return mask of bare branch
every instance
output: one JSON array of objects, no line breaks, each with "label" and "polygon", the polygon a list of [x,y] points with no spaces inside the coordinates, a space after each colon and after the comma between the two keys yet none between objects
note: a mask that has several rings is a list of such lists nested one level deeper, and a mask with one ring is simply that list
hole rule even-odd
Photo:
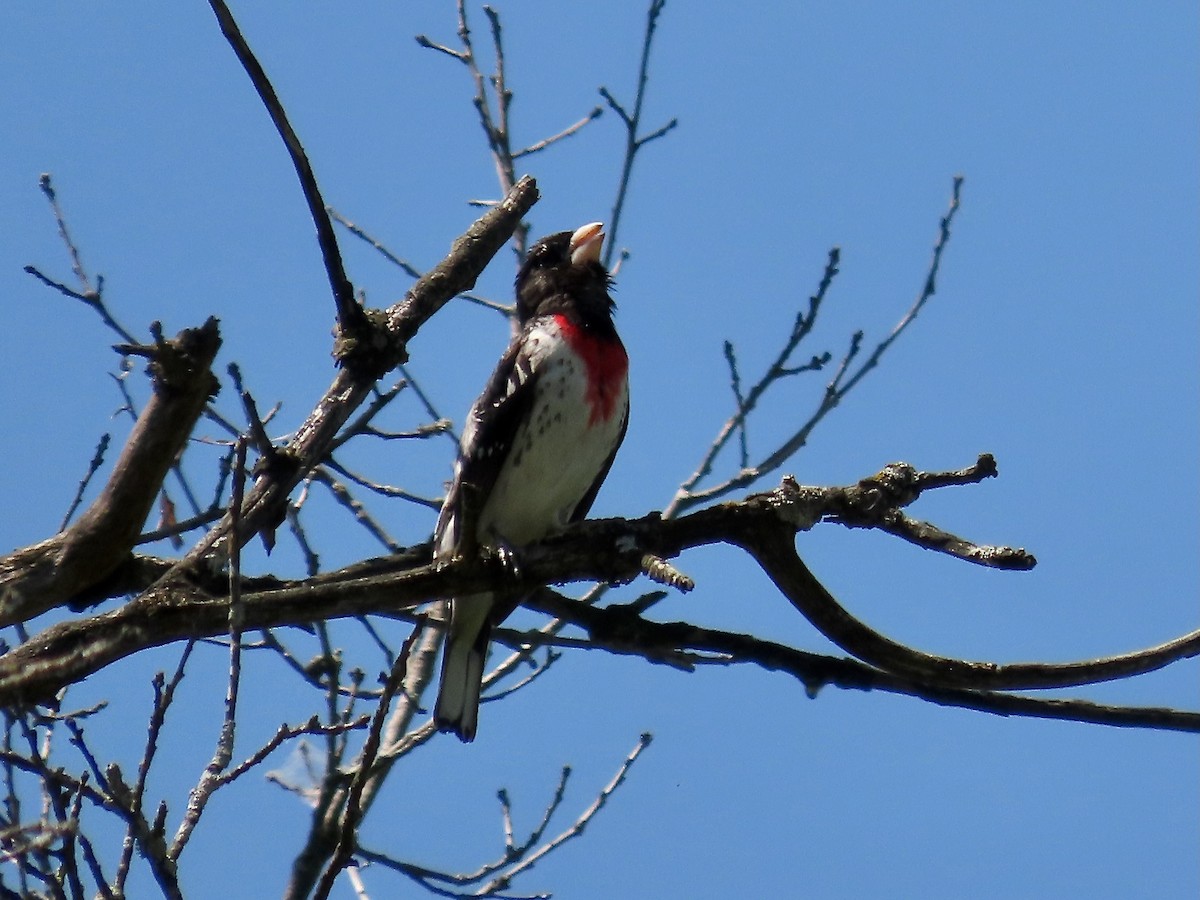
[{"label": "bare branch", "polygon": [[[644,733],[611,780],[600,792],[593,802],[568,829],[523,858],[480,889],[478,893],[485,896],[508,887],[512,880],[519,874],[531,868],[548,854],[566,842],[581,835],[594,816],[603,808],[612,794],[620,787],[633,765],[650,744],[652,740],[652,734]],[[556,805],[552,802],[551,809]]]},{"label": "bare branch", "polygon": [[[567,784],[572,773],[571,766],[563,766],[556,788],[539,821],[527,838],[519,843],[514,838],[509,795],[505,789],[498,790],[505,836],[504,853],[498,860],[484,864],[474,871],[456,874],[436,871],[425,867],[401,861],[365,848],[359,848],[358,855],[409,877],[426,889],[440,896],[458,897],[469,896],[498,896],[510,887],[513,880],[571,839],[580,836],[590,822],[624,781],[632,766],[652,741],[651,735],[643,734],[638,743],[623,762],[614,776],[601,790],[595,799],[568,828],[551,840],[543,842],[545,832],[555,814],[561,809]],[[455,885],[458,890],[443,888],[443,884]],[[486,878],[491,879],[480,886],[474,886]],[[523,896],[542,897],[549,895],[535,894]]]},{"label": "bare branch", "polygon": [[354,776],[349,787],[336,847],[314,893],[315,900],[326,900],[340,871],[347,865],[357,844],[357,830],[365,811],[363,807],[363,794],[379,751],[384,725],[392,698],[400,688],[406,674],[409,655],[421,629],[415,629],[406,641],[394,663],[370,724],[366,741]]},{"label": "bare branch", "polygon": [[56,192],[53,187],[50,173],[43,173],[39,179],[39,186],[49,201],[56,219],[60,235],[68,250],[72,261],[72,269],[82,287],[87,291],[91,290],[90,281],[83,267],[78,249],[70,236],[63,213],[58,201]]},{"label": "bare branch", "polygon": [[[410,263],[394,254],[376,238],[366,232],[363,228],[349,220],[332,207],[327,207],[326,210],[333,219],[347,229],[352,234],[370,245],[386,259],[414,279],[421,278],[423,273]],[[513,306],[489,300],[470,292],[465,292],[459,295],[462,299],[507,315],[512,315]]]},{"label": "bare branch", "polygon": [[[409,366],[400,366],[399,369],[419,400],[430,419],[437,421],[450,421],[441,415],[419,382],[414,376]],[[444,432],[457,449],[459,441],[458,434],[451,424],[446,427]]]},{"label": "bare branch", "polygon": [[740,464],[743,469],[749,465],[748,448],[745,419],[746,411],[746,403],[742,391],[734,347],[727,339],[724,343],[724,353],[730,371],[731,387],[736,403],[737,408],[735,416],[740,419],[737,429],[739,438]]},{"label": "bare branch", "polygon": [[[395,762],[411,749],[428,740],[434,732],[431,721],[413,731],[411,726],[420,696],[431,678],[441,636],[439,627],[428,627],[432,622],[427,614],[417,617],[409,640],[408,663],[396,694],[394,706],[383,725],[374,764],[364,753],[356,764],[328,772],[322,783],[320,799],[315,810],[309,836],[305,846],[294,861],[291,878],[284,895],[289,900],[308,897],[336,854],[343,835],[351,783],[359,783],[360,799],[356,802],[363,815],[370,807]],[[366,771],[366,776],[359,782],[358,771]]]},{"label": "bare branch", "polygon": [[359,434],[368,432],[374,418],[392,402],[409,384],[406,378],[401,378],[392,387],[381,391],[377,385],[373,390],[374,398],[355,420],[346,425],[339,437],[332,443],[331,450],[335,450],[340,447],[353,437]]},{"label": "bare branch", "polygon": [[293,164],[317,232],[319,245],[336,306],[338,321],[344,329],[352,330],[364,326],[364,313],[355,300],[353,288],[346,275],[334,231],[309,160],[265,72],[242,35],[236,22],[223,0],[208,0],[223,33],[244,68],[285,145]]},{"label": "bare branch", "polygon": [[936,279],[944,250],[950,238],[950,227],[959,208],[964,176],[954,176],[952,187],[952,197],[947,211],[941,219],[937,238],[923,288],[913,305],[884,340],[880,342],[858,370],[838,391],[838,400],[851,390],[867,373],[877,366],[883,355],[916,318],[927,302],[936,293]]},{"label": "bare branch", "polygon": [[422,34],[415,37],[415,39],[420,46],[443,53],[462,63],[467,63],[467,55],[462,52],[454,50],[444,45],[434,42],[426,36]]},{"label": "bare branch", "polygon": [[156,499],[167,472],[171,469],[217,384],[209,368],[221,343],[215,319],[209,319],[200,329],[185,329],[175,338],[142,349],[151,359],[150,370],[156,389],[136,423],[101,494],[71,527],[48,540],[0,558],[0,625],[25,620],[64,603],[109,575],[127,558]]},{"label": "bare branch", "polygon": [[[389,551],[401,550],[401,545],[389,536],[380,524],[371,516],[362,503],[355,499],[345,485],[333,478],[325,466],[314,469],[309,476],[311,481],[324,485],[339,504],[349,510],[356,520],[366,531]],[[415,502],[419,502],[419,498],[411,497]],[[338,471],[346,471],[337,466]]]},{"label": "bare branch", "polygon": [[151,840],[151,829],[144,816],[146,782],[158,749],[158,740],[162,730],[167,712],[173,702],[176,689],[182,680],[194,643],[189,641],[185,646],[172,678],[167,682],[162,672],[157,673],[153,681],[154,701],[148,726],[146,746],[139,764],[135,784],[129,796],[128,823],[113,887],[119,894],[123,894],[136,843],[143,847],[143,854],[153,860],[152,865],[169,872],[170,863],[166,860],[166,848],[159,832]]},{"label": "bare branch", "polygon": [[610,267],[618,246],[617,238],[619,226],[629,187],[632,170],[637,154],[645,144],[663,136],[679,125],[677,119],[673,118],[665,125],[645,136],[638,136],[649,77],[649,59],[658,20],[665,5],[665,0],[650,0],[638,74],[637,89],[632,113],[628,112],[605,87],[599,87],[599,93],[618,116],[626,127],[626,145],[621,174],[608,228],[609,240],[605,243],[604,266]]},{"label": "bare branch", "polygon": [[[345,488],[333,479],[326,470],[331,470],[337,472],[353,482],[381,496],[401,499],[432,510],[438,510],[441,506],[441,498],[431,498],[419,496],[400,488],[373,482],[349,470],[330,457],[325,466],[315,469],[311,476],[312,480],[321,482],[327,485],[338,500],[355,514],[356,518],[360,518],[360,510],[364,516],[365,511],[361,504],[351,498]],[[371,520],[369,526],[366,520],[361,523],[390,549],[397,549],[399,545],[386,536],[378,525]]]},{"label": "bare branch", "polygon": [[[908,327],[935,292],[936,278],[942,255],[950,237],[950,226],[958,209],[963,178],[959,175],[954,179],[951,201],[947,213],[942,217],[938,237],[923,288],[917,299],[885,339],[881,341],[857,369],[851,370],[851,364],[861,350],[862,332],[856,332],[847,353],[834,376],[827,386],[818,407],[792,435],[756,465],[742,468],[738,473],[723,482],[703,490],[694,489],[698,482],[710,472],[713,460],[734,429],[739,426],[744,417],[736,412],[726,425],[694,474],[682,484],[666,511],[666,515],[674,515],[701,503],[720,498],[736,490],[750,485],[779,468],[806,444],[812,431],[879,362],[888,349]],[[764,390],[783,369],[778,362],[761,384]],[[837,253],[836,247],[831,253],[825,274],[836,273]],[[757,395],[753,389],[747,395],[746,405],[752,407]],[[798,317],[793,339],[804,320],[811,329],[811,321]]]},{"label": "bare branch", "polygon": [[[466,65],[474,87],[474,95],[472,99],[491,154],[502,194],[508,195],[517,183],[510,137],[508,115],[513,94],[506,85],[505,62],[499,13],[485,5],[484,11],[489,20],[493,42],[496,70],[489,80],[481,71],[475,51],[467,18],[465,0],[457,0],[456,6],[458,25],[457,32],[462,48],[461,52],[453,51],[420,35],[416,38],[419,45],[447,54]],[[528,236],[528,226],[522,221],[513,229],[513,244],[518,260],[524,257]],[[495,113],[486,87],[490,81],[496,101]]]},{"label": "bare branch", "polygon": [[[297,583],[280,582],[244,593],[247,629],[414,608],[432,598],[477,593],[507,579],[514,593],[525,594],[541,584],[574,581],[624,582],[640,574],[646,553],[669,560],[688,548],[722,541],[743,548],[758,562],[793,606],[837,645],[905,686],[933,685],[939,690],[997,691],[1070,687],[1145,673],[1200,652],[1200,631],[1149,650],[1075,663],[1003,665],[933,656],[890,641],[850,615],[816,580],[796,554],[793,535],[828,516],[861,527],[890,521],[899,507],[915,502],[925,484],[933,489],[965,478],[964,472],[923,475],[910,466],[894,464],[872,478],[841,488],[801,487],[789,478],[775,491],[716,506],[669,521],[655,514],[636,521],[602,520],[584,523],[524,551],[521,572],[514,574],[487,557],[433,567],[387,558]],[[0,658],[0,702],[48,693],[132,652],[181,638],[220,633],[226,602],[194,584],[155,588],[122,609],[88,619],[59,623]],[[994,548],[987,564],[1018,571],[1035,564],[1031,555],[1014,548]],[[1165,728],[1200,729],[1200,715],[1182,713]],[[604,610],[610,626],[637,618],[636,610]],[[612,629],[593,633],[593,640],[609,649],[614,646]],[[985,459],[970,477],[987,478],[992,465]],[[752,657],[745,661],[776,668],[770,658]],[[553,613],[532,599],[526,605]],[[683,645],[682,650],[724,649]],[[655,658],[662,658],[663,647],[654,645]],[[138,623],[152,617],[153,630]]]},{"label": "bare branch", "polygon": [[59,230],[59,234],[65,245],[71,260],[72,270],[82,290],[76,291],[50,278],[31,265],[25,266],[24,271],[67,296],[85,303],[99,314],[106,326],[116,333],[127,343],[136,343],[131,333],[118,323],[112,315],[103,300],[104,277],[98,275],[94,289],[83,265],[78,248],[70,235],[65,216],[61,207],[49,173],[43,173],[39,179],[39,186],[50,203]]},{"label": "bare branch", "polygon": [[921,547],[945,553],[975,564],[1004,569],[1032,568],[1033,560],[1025,551],[1013,548],[979,545],[955,536],[932,524],[911,518],[900,509],[913,502],[922,492],[943,487],[975,484],[989,478],[999,477],[996,462],[990,454],[982,454],[974,465],[954,472],[924,473],[905,463],[891,463],[875,475],[858,482],[861,489],[878,494],[873,501],[849,505],[846,511],[828,515],[828,520],[854,528],[859,527],[874,528],[890,533]]},{"label": "bare branch", "polygon": [[[739,403],[738,408],[722,428],[693,474],[683,482],[665,511],[664,516],[672,517],[699,502],[693,498],[698,496],[695,487],[710,474],[716,458],[733,434],[744,429],[747,416],[751,414],[768,388],[787,372],[787,364],[801,341],[811,333],[828,292],[839,270],[840,250],[837,246],[830,249],[824,270],[816,291],[809,299],[807,311],[801,310],[796,315],[788,338],[772,363],[759,381],[755,383]],[[750,471],[743,465],[743,473]]]},{"label": "bare branch", "polygon": [[[1103,725],[1200,733],[1200,713],[1174,709],[1106,705],[1083,700],[1043,699],[979,688],[954,688],[895,675],[843,657],[823,656],[760,639],[751,635],[711,630],[683,622],[659,623],[624,614],[606,621],[607,611],[590,608],[545,591],[525,604],[588,629],[591,646],[616,653],[632,653],[652,661],[660,654],[682,647],[701,652],[722,654],[722,663],[747,663],[790,674],[803,684],[809,696],[814,698],[823,686],[833,686],[845,689],[880,691],[911,696],[941,705],[1002,715],[1053,719]],[[1200,655],[1200,630],[1158,647],[1125,656],[1060,666],[1028,664],[1023,679],[1029,681],[1034,667],[1049,675],[1061,676],[1072,667],[1078,667],[1072,679],[1056,677],[1057,683],[1090,683],[1110,673],[1113,679],[1151,670],[1156,656],[1170,656],[1172,661]],[[1014,668],[979,663],[966,665],[991,665],[993,671]],[[1120,675],[1111,666],[1129,667]]]},{"label": "bare branch", "polygon": [[271,739],[240,764],[225,771],[219,777],[220,786],[227,785],[259,765],[272,753],[288,741],[303,735],[322,736],[341,734],[354,730],[366,728],[370,720],[365,714],[353,720],[326,725],[320,723],[315,715],[304,724],[299,726],[281,725]]},{"label": "bare branch", "polygon": [[[207,805],[211,796],[222,784],[221,777],[231,762],[236,730],[237,707],[241,680],[242,633],[244,622],[244,609],[241,593],[240,545],[235,542],[232,549],[229,574],[229,601],[227,617],[230,662],[223,719],[213,756],[191,793],[181,822],[167,854],[170,860],[177,862]],[[235,447],[233,494],[231,500],[231,511],[234,534],[238,531],[244,495],[247,441],[239,437]]]},{"label": "bare branch", "polygon": [[[268,465],[273,463],[276,452],[274,445],[266,430],[263,419],[259,414],[256,402],[251,394],[244,386],[239,366],[231,361],[227,368],[228,373],[241,402],[251,437],[258,452]],[[241,443],[243,438],[239,437],[236,442]]]},{"label": "bare branch", "polygon": [[512,156],[514,160],[541,152],[556,143],[579,132],[585,126],[603,114],[603,107],[596,106],[587,115],[562,131],[547,138],[543,139],[520,150],[513,152]]},{"label": "bare branch", "polygon": [[221,518],[226,511],[220,507],[210,507],[208,510],[183,520],[178,520],[150,531],[145,532],[138,537],[135,544],[140,545],[154,542],[165,539],[177,538],[186,533],[211,524]]},{"label": "bare branch", "polygon": [[92,478],[103,464],[105,454],[111,440],[111,435],[106,433],[101,436],[87,471],[77,487],[76,493],[59,527],[59,532],[65,529],[82,501],[83,495]]}]

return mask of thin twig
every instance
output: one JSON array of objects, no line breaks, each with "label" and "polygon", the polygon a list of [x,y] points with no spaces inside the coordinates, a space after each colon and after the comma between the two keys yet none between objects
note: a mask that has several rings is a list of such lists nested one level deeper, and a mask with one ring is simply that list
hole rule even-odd
[{"label": "thin twig", "polygon": [[604,266],[609,267],[617,250],[617,235],[630,183],[632,169],[638,152],[648,143],[664,136],[678,125],[678,120],[674,117],[665,125],[642,137],[638,136],[649,77],[649,62],[651,49],[659,17],[665,5],[665,0],[651,0],[648,11],[638,75],[638,83],[632,115],[627,111],[604,86],[599,89],[599,93],[622,121],[626,130],[626,145],[617,194],[607,230],[609,237],[605,247]]},{"label": "thin twig", "polygon": [[91,291],[91,283],[83,267],[77,246],[71,238],[67,226],[62,210],[58,202],[56,191],[53,187],[51,175],[44,172],[39,178],[39,186],[51,204],[57,223],[61,237],[67,248],[72,260],[72,269],[82,287],[87,291]]},{"label": "thin twig", "polygon": [[374,398],[358,417],[344,427],[331,446],[331,450],[335,450],[356,435],[366,432],[374,418],[408,387],[408,381],[402,378],[386,390],[380,390],[377,384],[373,389]]},{"label": "thin twig", "polygon": [[[236,362],[231,362],[226,369],[242,404],[250,434],[259,453],[268,463],[274,458],[276,453],[274,445],[267,432],[264,424],[264,420],[259,414],[256,402],[244,385],[239,367]],[[238,437],[238,442],[242,442],[242,438]]]},{"label": "thin twig", "polygon": [[101,436],[87,471],[77,487],[76,493],[70,505],[59,526],[59,531],[65,529],[73,517],[82,501],[86,489],[92,478],[103,464],[105,453],[111,440],[110,434],[106,433]]},{"label": "thin twig", "polygon": [[[952,196],[947,212],[941,218],[939,232],[923,287],[915,302],[888,334],[856,369],[850,366],[861,350],[863,335],[857,331],[838,369],[828,384],[816,409],[788,439],[754,466],[745,467],[725,481],[703,490],[695,490],[696,484],[711,471],[712,461],[742,417],[735,414],[726,425],[694,474],[681,485],[664,514],[670,517],[702,503],[714,500],[752,484],[781,466],[806,444],[813,430],[880,361],[886,352],[910,325],[936,291],[936,277],[944,250],[950,238],[950,227],[960,204],[963,176],[956,176],[953,181]],[[752,405],[752,398],[757,399],[752,390],[747,397],[747,406]]]},{"label": "thin twig", "polygon": [[135,543],[139,545],[151,543],[165,539],[176,538],[190,531],[209,525],[222,517],[226,511],[222,508],[211,506],[208,510],[197,515],[145,532],[137,538]]},{"label": "thin twig", "polygon": [[320,570],[320,557],[311,544],[300,518],[300,511],[307,493],[307,485],[305,485],[300,497],[296,502],[287,504],[286,513],[286,519],[288,523],[290,532],[297,543],[305,560],[305,566],[307,577],[314,577]]},{"label": "thin twig", "polygon": [[[338,504],[350,511],[357,523],[391,553],[401,549],[401,545],[391,537],[360,501],[356,499],[347,487],[331,475],[329,471],[330,466],[318,466],[309,475],[310,481],[321,484],[327,488]],[[419,498],[412,497],[412,502],[420,502]],[[431,506],[432,504],[427,501],[421,505]]]},{"label": "thin twig", "polygon": [[320,723],[315,714],[305,724],[298,726],[281,725],[274,735],[261,747],[241,763],[222,773],[218,780],[221,787],[232,782],[259,765],[272,753],[285,743],[302,735],[319,736],[338,735],[367,727],[370,717],[365,714],[351,721],[340,722],[327,725]]},{"label": "thin twig", "polygon": [[511,154],[514,160],[543,151],[554,144],[577,133],[585,126],[603,114],[603,107],[596,106],[587,115],[557,134],[536,142],[520,150],[515,151]]},{"label": "thin twig", "polygon": [[[672,518],[691,505],[696,485],[710,474],[715,460],[734,433],[744,428],[745,420],[757,407],[758,402],[768,389],[781,378],[793,353],[802,341],[811,333],[834,279],[839,272],[840,250],[837,246],[831,248],[816,292],[809,297],[807,310],[797,312],[787,340],[762,377],[753,385],[730,418],[724,425],[692,475],[681,484],[674,497],[663,513],[664,517]],[[747,465],[742,465],[742,472],[747,471]]]},{"label": "thin twig", "polygon": [[581,835],[591,820],[606,804],[608,800],[626,778],[632,766],[652,742],[652,734],[644,733],[611,780],[600,792],[594,801],[576,820],[572,825],[556,837],[522,859],[480,889],[477,893],[485,896],[495,891],[503,889],[519,874],[531,868],[548,854],[566,842]]},{"label": "thin twig", "polygon": [[[421,385],[420,381],[414,377],[410,365],[400,365],[398,369],[410,386],[430,419],[436,421],[449,421],[437,409]],[[448,438],[456,447],[459,443],[459,437],[456,430],[450,425],[444,431]]]},{"label": "thin twig", "polygon": [[884,340],[880,342],[855,374],[840,389],[839,394],[843,396],[851,390],[867,373],[877,366],[883,355],[916,318],[927,302],[936,292],[936,278],[939,271],[943,253],[951,236],[950,227],[960,205],[961,190],[964,180],[963,175],[954,176],[952,187],[952,197],[947,211],[941,219],[937,238],[923,288],[913,305]]},{"label": "thin twig", "polygon": [[125,342],[133,344],[134,340],[128,331],[116,321],[103,301],[104,278],[99,274],[94,289],[83,265],[78,248],[71,236],[49,172],[39,176],[39,186],[50,203],[62,239],[71,259],[72,270],[82,290],[76,291],[48,277],[32,266],[26,266],[24,270],[49,286],[74,299],[81,301],[95,310],[110,329],[120,335]]},{"label": "thin twig", "polygon": [[733,343],[727,340],[724,343],[724,354],[730,371],[731,387],[736,403],[736,415],[741,418],[738,428],[740,460],[741,469],[747,467],[749,462],[745,415],[745,399],[742,392],[740,377]]},{"label": "thin twig", "polygon": [[[371,481],[360,475],[349,470],[331,457],[323,467],[341,474],[352,482],[384,497],[401,499],[429,509],[437,510],[441,508],[442,498],[431,498],[419,496],[400,488]],[[315,476],[313,480],[323,480],[328,477],[327,472],[325,476]],[[358,513],[354,506],[349,506],[355,513],[357,518]],[[360,503],[357,508],[362,508]]]},{"label": "thin twig", "polygon": [[169,859],[177,862],[207,805],[209,798],[223,783],[221,777],[231,762],[236,731],[237,709],[241,677],[242,638],[245,616],[241,587],[241,543],[237,538],[240,529],[245,487],[247,442],[245,438],[239,438],[235,446],[233,491],[231,501],[231,528],[234,539],[230,555],[228,621],[229,645],[229,672],[222,724],[213,756],[190,795],[184,815],[167,854]]},{"label": "thin twig", "polygon": [[416,639],[423,629],[417,627],[406,640],[392,668],[372,719],[357,768],[348,791],[342,815],[337,845],[313,894],[315,900],[326,900],[339,873],[349,861],[356,846],[357,831],[364,811],[361,805],[364,792],[380,748],[382,732],[392,698],[400,688],[406,674],[409,656]]},{"label": "thin twig", "polygon": [[147,740],[138,768],[136,781],[131,794],[129,809],[129,822],[113,883],[114,889],[118,894],[123,894],[125,882],[128,876],[133,852],[140,835],[143,840],[149,829],[143,814],[146,784],[158,747],[158,741],[168,711],[173,701],[176,689],[183,678],[188,660],[194,647],[194,641],[188,641],[185,646],[171,679],[167,682],[162,672],[157,673],[153,680],[154,702],[147,730]]},{"label": "thin twig", "polygon": [[[276,637],[272,630],[264,630],[262,644],[250,648],[269,650],[279,655],[280,659],[309,685],[323,693],[327,693],[330,687],[328,680],[322,680],[323,669],[304,663]],[[360,687],[347,688],[337,683],[336,688],[339,695],[345,697],[356,697],[366,699],[373,699],[379,697],[379,692],[364,690]]]},{"label": "thin twig", "polygon": [[[333,219],[347,229],[351,234],[367,243],[390,262],[400,268],[410,277],[416,279],[420,278],[424,273],[408,262],[395,254],[361,227],[348,219],[332,207],[327,207],[326,211]],[[512,314],[513,307],[484,298],[469,291],[458,295],[463,299],[476,304],[502,313],[507,316]]]}]

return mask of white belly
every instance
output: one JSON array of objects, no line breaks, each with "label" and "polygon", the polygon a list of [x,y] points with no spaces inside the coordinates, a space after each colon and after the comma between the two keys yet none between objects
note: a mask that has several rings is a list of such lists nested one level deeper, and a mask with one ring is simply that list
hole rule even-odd
[{"label": "white belly", "polygon": [[535,397],[530,415],[516,435],[508,459],[480,515],[477,534],[486,543],[498,539],[515,546],[533,542],[568,524],[581,500],[588,492],[619,439],[629,403],[625,379],[615,388],[618,392],[607,419],[595,416],[587,395],[587,385],[582,363],[559,342],[539,363]]}]

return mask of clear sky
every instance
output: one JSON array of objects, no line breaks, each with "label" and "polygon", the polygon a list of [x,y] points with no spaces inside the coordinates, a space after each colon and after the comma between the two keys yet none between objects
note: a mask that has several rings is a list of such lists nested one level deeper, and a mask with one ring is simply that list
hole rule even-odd
[{"label": "clear sky", "polygon": [[[732,410],[721,341],[735,342],[745,377],[757,375],[818,282],[830,246],[842,248],[842,268],[807,354],[843,351],[857,327],[873,347],[917,296],[954,174],[964,174],[963,202],[933,301],[901,342],[785,469],[807,484],[847,484],[896,459],[930,470],[966,466],[982,451],[997,455],[1000,479],[928,497],[913,511],[975,541],[1025,546],[1040,560],[1031,574],[986,572],[881,536],[824,525],[798,539],[806,560],[851,611],[887,634],[933,653],[1005,662],[1078,660],[1145,647],[1197,628],[1200,279],[1200,15],[1194,2],[687,4],[666,7],[654,52],[646,128],[678,116],[680,127],[640,156],[618,239],[633,254],[618,277],[619,326],[631,353],[634,407],[628,438],[593,513],[636,516],[665,505]],[[572,652],[555,676],[484,712],[475,745],[439,739],[406,761],[363,827],[363,843],[418,863],[467,870],[503,849],[495,789],[509,788],[519,830],[535,824],[564,763],[575,767],[565,809],[583,810],[645,730],[656,739],[585,836],[547,859],[513,889],[565,897],[1194,897],[1200,894],[1200,755],[1196,737],[986,715],[828,688],[812,701],[788,677],[748,668],[682,673],[596,652]],[[95,315],[23,274],[26,263],[66,280],[71,272],[36,181],[51,171],[89,271],[103,274],[112,310],[138,336],[157,318],[170,333],[218,315],[225,341],[219,365],[236,360],[262,406],[281,401],[275,433],[295,428],[330,381],[332,305],[308,216],[280,142],[205,4],[8,5],[0,16],[0,296],[4,297],[3,551],[53,534],[102,431],[122,432],[112,339]],[[453,4],[241,4],[232,5],[305,144],[328,202],[419,267],[433,265],[497,189],[460,66],[415,44],[413,34],[454,41]],[[598,85],[632,101],[644,4],[498,3],[504,19],[518,143],[563,129],[599,102]],[[204,818],[182,870],[189,896],[276,896],[306,829],[306,808],[253,775]],[[738,552],[715,549],[680,559],[699,587],[654,611],[837,654]],[[624,136],[610,113],[568,142],[526,161],[544,196],[530,217],[535,236],[609,216]],[[507,325],[487,310],[457,302],[426,327],[411,347],[414,369],[443,413],[460,420],[504,345]],[[151,794],[171,802],[171,828],[217,737],[226,662],[222,650],[204,647],[190,670]],[[131,772],[140,752],[153,672],[176,662],[170,650],[126,663],[72,691],[71,706],[114,700],[88,733]],[[249,662],[239,757],[319,703],[264,655]],[[421,448],[363,447],[351,462],[374,477],[435,497],[451,466],[449,441]],[[1195,662],[1130,682],[1075,692],[1105,702],[1200,708]],[[778,387],[749,431],[751,455],[768,452],[818,400],[824,375]],[[323,499],[309,512],[314,540],[328,568],[381,552]],[[343,232],[348,274],[374,306],[398,300],[409,279]],[[432,530],[433,513],[396,503],[378,510],[396,540],[416,543]],[[299,555],[285,541],[269,560],[255,547],[246,566],[297,576]],[[502,253],[479,287],[507,300],[512,259]],[[392,874],[362,872],[372,898],[409,895]],[[400,430],[422,421],[410,399],[386,423]],[[487,20],[472,6],[481,48]]]}]

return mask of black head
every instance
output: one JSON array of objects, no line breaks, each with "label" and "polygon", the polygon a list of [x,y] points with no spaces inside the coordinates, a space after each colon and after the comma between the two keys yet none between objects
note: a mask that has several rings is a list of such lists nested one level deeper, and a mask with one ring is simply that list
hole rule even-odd
[{"label": "black head", "polygon": [[516,300],[518,323],[523,324],[535,316],[561,312],[576,315],[584,322],[610,321],[614,304],[608,292],[611,278],[599,258],[604,236],[602,223],[590,223],[572,232],[564,231],[541,239],[531,247],[516,277]]}]

